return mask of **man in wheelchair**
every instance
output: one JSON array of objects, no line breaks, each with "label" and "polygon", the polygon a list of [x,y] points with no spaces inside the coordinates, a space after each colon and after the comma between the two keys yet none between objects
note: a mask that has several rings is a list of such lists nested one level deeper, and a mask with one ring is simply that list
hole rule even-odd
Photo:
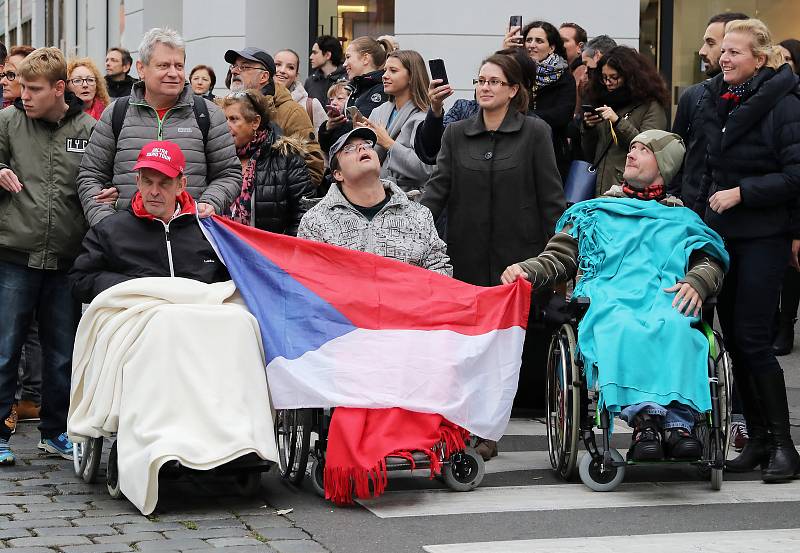
[{"label": "man in wheelchair", "polygon": [[590,298],[592,304],[579,325],[578,346],[583,356],[589,385],[596,383],[600,393],[599,404],[635,427],[628,459],[646,461],[664,459],[696,460],[702,456],[702,444],[692,432],[699,413],[711,409],[707,375],[708,344],[693,326],[705,300],[719,292],[728,260],[721,238],[676,198],[665,195],[666,187],[681,166],[685,150],[681,137],[661,130],[648,130],[637,135],[631,143],[621,186],[612,187],[603,198],[581,202],[568,209],[556,226],[557,233],[539,256],[507,267],[500,280],[508,284],[521,277],[530,280],[535,290],[567,281],[581,274],[572,296]]}]

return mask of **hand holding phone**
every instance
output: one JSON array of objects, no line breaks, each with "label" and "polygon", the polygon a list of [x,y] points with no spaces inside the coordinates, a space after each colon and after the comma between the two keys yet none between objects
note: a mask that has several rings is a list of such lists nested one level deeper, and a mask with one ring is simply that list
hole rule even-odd
[{"label": "hand holding phone", "polygon": [[327,115],[332,118],[339,117],[343,114],[341,112],[336,106],[330,105],[326,105],[325,108]]},{"label": "hand holding phone", "polygon": [[351,106],[347,108],[347,113],[351,120],[355,123],[362,123],[366,119],[356,106]]},{"label": "hand holding phone", "polygon": [[509,19],[509,33],[513,29],[517,28],[517,29],[512,37],[513,41],[517,43],[517,45],[522,45],[523,39],[521,35],[521,31],[523,26],[523,16],[519,15],[512,15]]},{"label": "hand holding phone", "polygon": [[438,59],[432,59],[428,61],[429,66],[431,75],[431,80],[438,80],[436,79],[443,81],[437,86],[441,86],[449,84],[449,82],[443,59],[436,58]]}]

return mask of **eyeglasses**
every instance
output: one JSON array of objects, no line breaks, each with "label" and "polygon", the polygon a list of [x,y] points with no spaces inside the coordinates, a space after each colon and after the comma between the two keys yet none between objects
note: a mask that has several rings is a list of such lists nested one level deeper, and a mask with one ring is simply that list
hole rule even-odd
[{"label": "eyeglasses", "polygon": [[482,77],[477,78],[473,80],[473,85],[480,87],[488,84],[489,87],[493,88],[497,88],[501,86],[510,86],[510,83],[494,78],[490,79],[486,79]]},{"label": "eyeglasses", "polygon": [[370,140],[368,140],[358,143],[351,143],[347,144],[341,148],[341,152],[349,154],[361,149],[368,150],[372,150],[374,147],[374,142]]},{"label": "eyeglasses", "polygon": [[6,72],[0,72],[0,79],[6,78],[9,81],[13,81],[16,77],[16,73],[12,71],[8,71]]},{"label": "eyeglasses", "polygon": [[618,75],[609,75],[603,74],[601,78],[604,83],[615,83],[619,81],[621,77]]},{"label": "eyeglasses", "polygon": [[231,72],[241,73],[249,70],[268,71],[264,68],[259,66],[243,65],[238,64],[228,65]]},{"label": "eyeglasses", "polygon": [[96,84],[96,79],[93,77],[88,77],[86,78],[79,78],[69,79],[69,82],[74,86],[80,86],[84,84],[91,86]]}]

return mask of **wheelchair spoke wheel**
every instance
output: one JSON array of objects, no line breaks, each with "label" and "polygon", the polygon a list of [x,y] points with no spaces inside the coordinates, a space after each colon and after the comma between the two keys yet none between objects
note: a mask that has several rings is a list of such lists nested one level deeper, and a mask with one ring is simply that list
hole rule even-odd
[{"label": "wheelchair spoke wheel", "polygon": [[89,439],[84,445],[84,452],[81,464],[81,476],[84,482],[91,484],[95,481],[101,464],[102,450],[104,441],[102,437]]},{"label": "wheelchair spoke wheel", "polygon": [[573,328],[565,323],[551,339],[548,359],[546,385],[546,402],[547,407],[546,422],[548,442],[548,451],[552,467],[563,479],[568,480],[574,475],[577,457],[580,414],[580,389],[572,383],[580,381],[580,373],[575,361],[576,344]]},{"label": "wheelchair spoke wheel", "polygon": [[276,411],[276,431],[278,448],[282,463],[281,476],[292,484],[296,485],[303,481],[307,467],[310,446],[312,411],[308,409],[290,409]]},{"label": "wheelchair spoke wheel", "polygon": [[106,484],[109,495],[114,499],[119,499],[123,497],[120,487],[119,481],[118,464],[117,443],[115,440],[110,449],[107,465],[106,476]]}]

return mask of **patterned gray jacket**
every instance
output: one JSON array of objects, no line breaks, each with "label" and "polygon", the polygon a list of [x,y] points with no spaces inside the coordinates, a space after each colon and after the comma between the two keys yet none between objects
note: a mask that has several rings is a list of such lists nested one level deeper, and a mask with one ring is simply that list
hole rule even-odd
[{"label": "patterned gray jacket", "polygon": [[452,269],[446,251],[446,244],[439,238],[431,212],[420,204],[411,201],[397,185],[388,180],[382,180],[385,190],[391,195],[390,199],[371,221],[352,206],[336,185],[332,186],[324,198],[304,215],[299,226],[298,237],[371,253],[425,268],[452,277]]}]

